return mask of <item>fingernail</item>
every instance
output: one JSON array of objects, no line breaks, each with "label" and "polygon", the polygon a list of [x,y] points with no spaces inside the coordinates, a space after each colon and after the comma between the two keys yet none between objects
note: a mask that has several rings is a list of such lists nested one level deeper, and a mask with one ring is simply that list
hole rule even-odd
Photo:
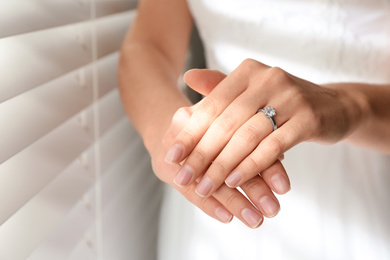
[{"label": "fingernail", "polygon": [[272,185],[278,194],[283,194],[289,191],[290,190],[290,186],[288,180],[281,174],[275,174],[271,179],[271,181]]},{"label": "fingernail", "polygon": [[239,172],[236,171],[234,172],[228,176],[226,180],[225,181],[226,185],[231,188],[235,188],[240,181],[241,180],[241,176]]},{"label": "fingernail", "polygon": [[183,145],[179,144],[176,144],[172,146],[167,153],[165,159],[166,162],[171,163],[178,163],[178,161],[182,155],[184,151]]},{"label": "fingernail", "polygon": [[198,185],[195,191],[198,195],[202,197],[206,197],[209,193],[211,190],[213,186],[211,181],[208,177],[204,177]]},{"label": "fingernail", "polygon": [[262,218],[259,214],[252,210],[248,208],[246,208],[242,210],[241,214],[244,219],[251,228],[257,228],[261,223],[263,219]]},{"label": "fingernail", "polygon": [[221,207],[220,207],[216,209],[215,213],[218,218],[224,223],[228,223],[232,221],[233,216],[230,212],[225,209]]},{"label": "fingernail", "polygon": [[275,200],[268,196],[265,196],[260,199],[260,204],[261,208],[267,217],[270,218],[276,216],[280,209],[279,205]]},{"label": "fingernail", "polygon": [[182,167],[181,169],[174,180],[175,184],[182,187],[187,185],[190,181],[191,180],[193,175],[193,171],[191,167],[186,165],[187,166]]}]

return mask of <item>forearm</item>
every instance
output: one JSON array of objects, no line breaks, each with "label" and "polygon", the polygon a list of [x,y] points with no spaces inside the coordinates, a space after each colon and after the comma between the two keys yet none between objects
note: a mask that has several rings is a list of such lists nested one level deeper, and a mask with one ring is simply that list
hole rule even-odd
[{"label": "forearm", "polygon": [[122,47],[121,54],[121,59],[119,71],[119,87],[123,104],[126,112],[135,127],[142,137],[147,148],[150,150],[154,143],[161,141],[163,133],[169,125],[172,116],[177,109],[182,106],[188,106],[190,103],[179,89],[177,82],[179,75],[178,71],[173,68],[163,54],[151,45],[130,42]]},{"label": "forearm", "polygon": [[353,83],[343,83],[341,84],[331,84],[326,86],[328,87],[338,89],[351,101],[350,105],[346,105],[347,109],[358,111],[355,114],[355,119],[357,122],[356,127],[352,128],[350,133],[345,140],[345,142],[358,146],[374,150],[385,153],[390,153],[390,85],[359,84]]}]

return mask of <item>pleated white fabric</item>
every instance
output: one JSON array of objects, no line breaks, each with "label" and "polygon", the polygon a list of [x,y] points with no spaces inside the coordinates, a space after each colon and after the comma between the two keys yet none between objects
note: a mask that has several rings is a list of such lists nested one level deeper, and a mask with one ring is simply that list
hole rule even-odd
[{"label": "pleated white fabric", "polygon": [[[310,143],[303,143],[287,152],[283,162],[291,179],[292,189],[288,194],[280,197],[282,210],[276,218],[268,220],[257,230],[250,230],[237,220],[227,226],[216,222],[182,199],[173,190],[168,190],[163,213],[160,249],[161,260],[189,259],[193,260],[280,259],[341,259],[390,259],[390,156],[350,146],[342,143],[330,146],[322,146]],[[272,66],[278,66],[293,74],[316,83],[352,81],[378,83],[390,83],[390,0],[318,0],[314,1],[294,0],[244,0],[240,1],[218,0],[213,1],[199,0],[188,1],[204,44],[208,67],[229,73],[246,58],[252,58]]]}]

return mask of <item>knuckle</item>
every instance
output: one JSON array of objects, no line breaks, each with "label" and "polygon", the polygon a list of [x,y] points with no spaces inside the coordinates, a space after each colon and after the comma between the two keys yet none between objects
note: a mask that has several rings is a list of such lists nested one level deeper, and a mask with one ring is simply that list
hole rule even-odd
[{"label": "knuckle", "polygon": [[272,155],[278,155],[278,156],[283,153],[284,147],[285,147],[284,143],[281,138],[280,138],[276,136],[270,136],[267,142],[267,147],[269,151]]},{"label": "knuckle", "polygon": [[238,194],[237,194],[234,192],[230,192],[226,194],[225,193],[223,198],[224,202],[223,204],[224,204],[229,207],[230,206],[234,205],[235,203],[238,199]]},{"label": "knuckle", "polygon": [[206,162],[207,159],[206,152],[202,149],[198,147],[192,152],[191,156],[193,160],[194,161],[203,163]]},{"label": "knuckle", "polygon": [[258,67],[259,63],[259,62],[253,59],[249,58],[248,58],[244,60],[243,61],[241,64],[242,66],[250,68],[248,67]]},{"label": "knuckle", "polygon": [[183,143],[185,147],[192,147],[196,144],[196,140],[194,134],[188,129],[183,129],[183,130],[180,135],[178,139],[182,141],[180,142]]},{"label": "knuckle", "polygon": [[214,100],[210,98],[206,98],[199,107],[194,113],[195,117],[196,115],[200,120],[204,120],[206,118],[215,118],[218,114],[218,110],[217,105]]},{"label": "knuckle", "polygon": [[238,68],[246,74],[251,75],[252,73],[256,73],[261,67],[262,69],[262,64],[259,62],[253,59],[248,58],[243,61]]},{"label": "knuckle", "polygon": [[279,67],[272,67],[268,69],[267,74],[271,77],[276,78],[280,77],[284,77],[286,76],[286,72],[282,69]]},{"label": "knuckle", "polygon": [[[217,175],[213,174],[209,176],[211,178],[209,179],[214,179],[214,180],[219,182],[219,181],[223,182],[223,179],[226,178],[226,177],[229,172],[229,170],[227,166],[228,165],[225,161],[224,159],[219,158],[212,162],[212,163],[210,167],[210,172],[215,173],[217,173]],[[218,179],[222,178],[221,179],[221,180]]]},{"label": "knuckle", "polygon": [[288,81],[288,74],[282,69],[278,67],[270,67],[266,72],[264,77],[269,84],[276,85],[276,86],[285,85]]},{"label": "knuckle", "polygon": [[219,116],[215,122],[215,127],[220,130],[227,131],[232,129],[235,128],[236,123],[236,119],[234,115],[230,112],[226,111],[220,117]]},{"label": "knuckle", "polygon": [[242,187],[245,193],[249,196],[253,196],[255,194],[259,193],[259,192],[262,187],[261,182],[255,179],[257,178],[253,178],[248,181]]},{"label": "knuckle", "polygon": [[239,144],[241,144],[244,146],[248,145],[249,144],[253,144],[258,142],[258,137],[259,133],[257,128],[256,126],[252,124],[248,124],[245,128],[241,129],[238,131],[237,132],[237,137],[236,137]]},{"label": "knuckle", "polygon": [[174,114],[172,120],[172,122],[176,122],[181,121],[182,118],[189,117],[190,115],[189,108],[187,107],[182,107],[178,109]]},{"label": "knuckle", "polygon": [[258,161],[253,158],[252,156],[248,156],[246,160],[246,168],[248,169],[252,169],[254,171],[258,171],[259,168],[260,170],[260,165]]},{"label": "knuckle", "polygon": [[256,143],[258,142],[259,130],[255,125],[249,123],[247,126],[240,131],[238,133],[240,141],[240,143],[245,144],[251,144]]},{"label": "knuckle", "polygon": [[203,210],[209,207],[209,203],[207,202],[209,202],[208,198],[202,198],[199,202],[199,203],[198,207]]}]

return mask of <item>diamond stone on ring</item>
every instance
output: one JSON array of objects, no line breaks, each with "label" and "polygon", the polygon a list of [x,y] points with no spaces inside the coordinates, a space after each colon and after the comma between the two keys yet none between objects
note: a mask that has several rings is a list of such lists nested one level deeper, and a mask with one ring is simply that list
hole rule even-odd
[{"label": "diamond stone on ring", "polygon": [[259,112],[263,112],[267,118],[269,118],[271,122],[273,127],[273,131],[274,131],[278,128],[277,127],[276,123],[273,117],[274,115],[275,117],[276,113],[275,109],[269,106],[264,109],[259,109],[256,111],[256,115]]}]

